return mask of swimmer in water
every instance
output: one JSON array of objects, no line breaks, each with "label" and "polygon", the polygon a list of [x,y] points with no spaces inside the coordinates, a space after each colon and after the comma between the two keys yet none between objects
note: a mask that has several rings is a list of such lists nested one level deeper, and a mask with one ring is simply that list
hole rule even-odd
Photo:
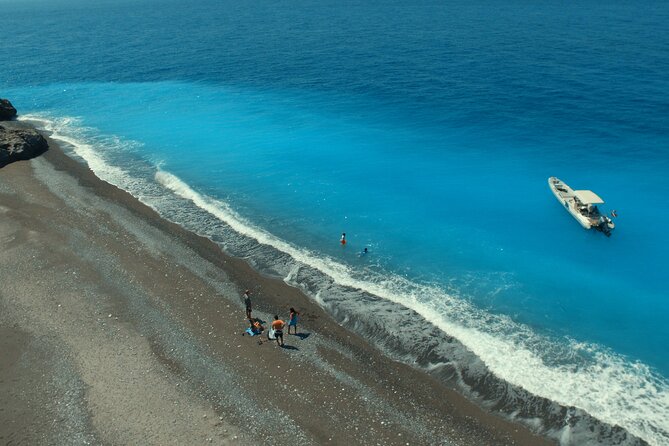
[{"label": "swimmer in water", "polygon": [[346,243],[346,234],[344,233],[343,232],[341,238],[340,242],[343,247]]},{"label": "swimmer in water", "polygon": [[360,253],[360,257],[364,256],[368,253],[368,249],[366,246]]}]

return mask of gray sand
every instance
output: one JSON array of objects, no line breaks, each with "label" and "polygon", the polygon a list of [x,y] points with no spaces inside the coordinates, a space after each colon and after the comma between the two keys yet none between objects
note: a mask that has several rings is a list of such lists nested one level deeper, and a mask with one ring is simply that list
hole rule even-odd
[{"label": "gray sand", "polygon": [[[356,444],[533,445],[550,444],[522,427],[483,411],[424,373],[386,358],[357,336],[341,328],[313,302],[283,282],[261,276],[241,260],[225,256],[217,246],[166,221],[122,191],[98,180],[84,167],[64,155],[51,141],[52,149],[39,159],[11,164],[0,171],[0,442],[4,444],[324,444]],[[254,315],[269,322],[275,312],[285,318],[291,305],[301,311],[300,336],[285,335],[286,348],[279,348],[276,343],[242,334],[247,325],[241,295],[245,288],[254,289]]]}]

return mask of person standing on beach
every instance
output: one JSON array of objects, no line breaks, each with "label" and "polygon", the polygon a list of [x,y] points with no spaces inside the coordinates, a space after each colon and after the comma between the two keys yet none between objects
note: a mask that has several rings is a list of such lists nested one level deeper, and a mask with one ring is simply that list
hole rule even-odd
[{"label": "person standing on beach", "polygon": [[342,246],[345,246],[346,242],[346,233],[342,233],[341,239],[340,242]]},{"label": "person standing on beach", "polygon": [[252,305],[250,295],[251,293],[249,289],[246,289],[246,290],[243,296],[246,309],[246,315],[247,319],[252,319],[251,315],[252,309]]},{"label": "person standing on beach", "polygon": [[271,325],[274,330],[274,334],[278,345],[282,347],[284,346],[283,335],[283,330],[285,323],[283,320],[279,319],[278,315],[274,315],[274,320]]},{"label": "person standing on beach", "polygon": [[288,334],[291,334],[291,327],[294,327],[294,334],[297,334],[297,325],[299,313],[295,309],[291,307],[290,309],[288,325]]}]

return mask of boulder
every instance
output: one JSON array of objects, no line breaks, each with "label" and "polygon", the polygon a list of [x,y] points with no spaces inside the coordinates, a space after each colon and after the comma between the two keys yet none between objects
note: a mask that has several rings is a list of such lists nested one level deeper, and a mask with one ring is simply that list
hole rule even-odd
[{"label": "boulder", "polygon": [[31,129],[10,129],[0,126],[0,168],[12,162],[20,160],[27,160],[40,155],[48,149],[48,144],[45,138],[35,130]]},{"label": "boulder", "polygon": [[0,99],[0,121],[4,121],[13,119],[17,114],[17,110],[13,106],[9,100],[5,99]]}]

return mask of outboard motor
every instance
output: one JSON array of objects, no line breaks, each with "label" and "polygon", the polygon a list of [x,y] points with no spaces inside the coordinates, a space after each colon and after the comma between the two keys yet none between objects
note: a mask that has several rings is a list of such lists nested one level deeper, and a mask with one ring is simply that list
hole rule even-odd
[{"label": "outboard motor", "polygon": [[607,237],[611,235],[612,230],[615,228],[615,224],[613,222],[609,217],[602,215],[598,218],[598,222],[597,229],[604,233]]}]

